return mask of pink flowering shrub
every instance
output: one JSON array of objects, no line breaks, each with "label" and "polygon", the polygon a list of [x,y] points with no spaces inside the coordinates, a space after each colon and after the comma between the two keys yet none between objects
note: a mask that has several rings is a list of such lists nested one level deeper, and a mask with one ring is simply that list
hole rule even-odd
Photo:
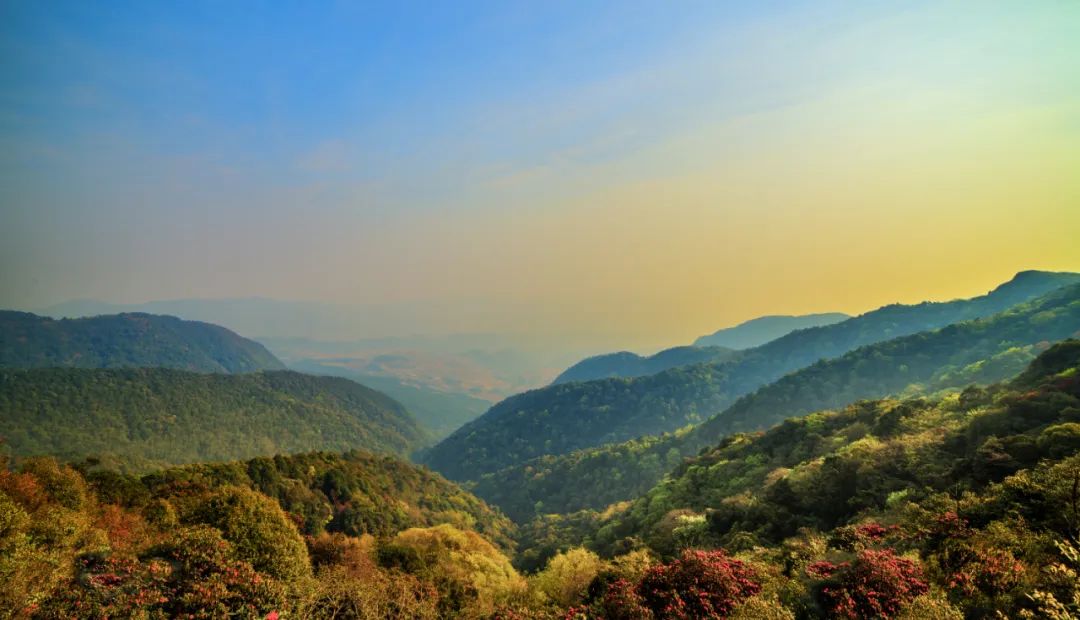
[{"label": "pink flowering shrub", "polygon": [[754,575],[751,569],[742,562],[728,556],[723,550],[711,551],[686,550],[677,560],[651,568],[643,577],[636,590],[642,605],[652,611],[657,619],[686,619],[725,618],[737,604],[760,591],[762,587],[753,580]]},{"label": "pink flowering shrub", "polygon": [[927,592],[929,587],[918,564],[908,559],[896,556],[892,550],[868,550],[859,553],[854,561],[835,564],[828,562],[816,562],[807,567],[806,571],[809,576],[820,580],[815,588],[816,600],[827,616],[855,620],[863,618],[893,618],[911,600]]}]

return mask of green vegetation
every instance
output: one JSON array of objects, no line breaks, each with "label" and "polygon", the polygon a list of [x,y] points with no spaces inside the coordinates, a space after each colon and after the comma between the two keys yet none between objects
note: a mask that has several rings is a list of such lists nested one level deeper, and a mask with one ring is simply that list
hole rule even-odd
[{"label": "green vegetation", "polygon": [[[441,442],[423,456],[425,462],[453,480],[477,480],[483,475],[545,455],[558,455],[578,450],[676,430],[689,424],[698,424],[727,408],[741,397],[796,370],[868,345],[994,314],[1080,280],[1080,275],[1024,272],[983,297],[951,302],[888,306],[834,325],[796,331],[762,346],[742,352],[732,361],[673,368],[658,374],[630,379],[610,379],[552,386],[506,399]],[[986,345],[981,356],[968,359],[966,366],[1002,351]],[[909,383],[928,380],[911,376]],[[1021,344],[1031,344],[1045,338],[1040,337]]]},{"label": "green vegetation", "polygon": [[943,492],[959,497],[1049,460],[1075,454],[1074,428],[1080,417],[1080,341],[1070,340],[1051,348],[1030,370],[1011,383],[984,388],[972,387],[937,400],[922,399],[861,401],[834,412],[821,412],[787,421],[762,434],[736,434],[680,466],[665,480],[605,526],[600,538],[613,545],[621,532],[651,532],[646,537],[657,550],[671,552],[675,541],[672,530],[660,524],[676,510],[707,511],[708,533],[723,538],[722,544],[762,542],[778,542],[806,526],[822,530],[839,527],[862,514],[919,501]]},{"label": "green vegetation", "polygon": [[52,369],[0,370],[0,434],[6,441],[8,450],[15,455],[53,455],[71,460],[91,455],[135,469],[171,464],[242,458],[318,449],[341,450],[357,448],[407,455],[426,439],[422,430],[401,405],[385,395],[345,379],[304,375],[286,370],[242,375],[201,374],[167,369]]},{"label": "green vegetation", "polygon": [[[1048,350],[1014,381],[985,388],[974,387],[937,399],[862,401],[837,412],[824,412],[789,420],[765,433],[735,435],[686,463],[643,498],[607,512],[547,518],[522,530],[523,539],[559,551],[584,543],[604,555],[642,547],[662,558],[678,558],[636,580],[595,579],[583,601],[580,616],[655,618],[712,617],[766,618],[971,618],[976,617],[1071,618],[1080,612],[1080,405],[1080,341],[1070,340]],[[697,587],[715,579],[717,584],[705,591],[719,600],[695,595]],[[721,548],[734,556],[697,551]],[[649,598],[663,591],[660,608]],[[694,607],[708,602],[714,610]]]},{"label": "green vegetation", "polygon": [[[507,544],[510,522],[444,479],[389,457],[354,452],[343,455],[320,453],[173,469],[136,478],[105,470],[67,467],[47,458],[23,459],[15,471],[4,461],[0,466],[0,618],[122,617],[127,618],[200,617],[407,618],[488,617],[513,597],[520,597],[526,586],[502,551],[475,531]],[[326,519],[311,518],[319,511]]]},{"label": "green vegetation", "polygon": [[703,347],[693,346],[683,346],[664,350],[646,358],[627,351],[590,357],[572,366],[560,374],[552,383],[557,384],[618,377],[630,378],[654,374],[671,368],[693,364],[721,362],[733,358],[735,351],[726,347],[712,346]]},{"label": "green vegetation", "polygon": [[285,456],[262,457],[244,461],[190,465],[147,474],[138,479],[91,466],[87,477],[101,496],[130,505],[144,501],[143,486],[156,495],[178,489],[216,489],[233,486],[251,489],[275,499],[305,534],[316,535],[326,532],[337,532],[352,536],[389,536],[409,528],[433,526],[448,523],[462,529],[475,530],[503,548],[510,548],[513,526],[506,518],[470,494],[436,474],[392,456],[358,451],[342,453],[316,452]]},{"label": "green vegetation", "polygon": [[134,313],[56,320],[24,312],[0,311],[0,368],[70,367],[87,368],[160,367],[201,372],[243,373],[265,370],[284,370],[284,365],[260,344],[241,337],[225,328],[212,324],[183,320],[170,316]]},{"label": "green vegetation", "polygon": [[749,320],[735,326],[718,330],[712,334],[700,337],[693,343],[695,347],[718,346],[739,350],[757,347],[797,330],[829,325],[841,322],[852,317],[843,313],[822,313],[795,316],[779,315],[764,316]]}]

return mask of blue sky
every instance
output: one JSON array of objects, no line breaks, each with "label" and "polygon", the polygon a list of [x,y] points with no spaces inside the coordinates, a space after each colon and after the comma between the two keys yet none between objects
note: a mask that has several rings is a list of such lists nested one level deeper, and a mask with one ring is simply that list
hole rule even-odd
[{"label": "blue sky", "polygon": [[[760,313],[867,309],[883,302],[977,293],[1021,268],[1074,268],[1080,256],[1066,233],[1080,223],[1069,207],[1080,190],[1064,173],[1077,163],[1079,12],[1074,2],[1023,3],[756,2],[309,3],[5,2],[0,8],[0,212],[0,302],[27,309],[78,297],[130,302],[165,298],[258,296],[354,303],[420,303],[441,309],[434,329],[541,329],[561,333],[611,330],[613,339],[635,334],[652,341],[689,337]],[[952,244],[951,229],[973,220],[984,243]],[[896,268],[894,258],[912,242],[929,249],[923,259]],[[993,251],[1022,218],[1029,226],[1010,252]]]}]

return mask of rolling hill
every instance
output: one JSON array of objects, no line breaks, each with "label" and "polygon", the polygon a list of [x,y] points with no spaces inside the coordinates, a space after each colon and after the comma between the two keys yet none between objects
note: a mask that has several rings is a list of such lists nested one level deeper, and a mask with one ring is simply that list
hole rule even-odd
[{"label": "rolling hill", "polygon": [[301,451],[361,449],[406,455],[421,445],[428,437],[402,405],[383,394],[342,378],[311,376],[284,370],[240,375],[208,374],[166,369],[100,369],[52,368],[0,371],[0,434],[14,455],[54,455],[68,459],[94,455],[136,469],[169,464],[236,459]]},{"label": "rolling hill", "polygon": [[891,305],[833,325],[800,330],[756,348],[743,351],[727,362],[676,367],[653,375],[629,379],[610,379],[550,386],[511,397],[452,434],[423,455],[424,462],[453,480],[476,480],[482,475],[544,455],[560,455],[580,449],[673,431],[687,425],[700,423],[727,408],[739,398],[791,372],[825,359],[835,358],[862,346],[995,314],[1080,280],[1080,273],[1023,272],[985,295],[967,300],[909,305]]},{"label": "rolling hill", "polygon": [[842,313],[821,313],[794,316],[788,315],[774,315],[764,316],[749,320],[732,327],[721,329],[709,335],[700,337],[692,344],[696,347],[719,346],[739,350],[756,347],[776,339],[796,330],[829,325],[849,319],[849,315]]},{"label": "rolling hill", "polygon": [[552,383],[557,384],[619,377],[630,378],[654,374],[675,367],[694,364],[725,361],[732,358],[736,352],[731,349],[717,346],[700,347],[696,346],[683,346],[667,349],[647,357],[641,356],[627,351],[590,357],[570,367],[561,373]]},{"label": "rolling hill", "polygon": [[325,531],[355,535],[389,536],[412,527],[428,527],[446,523],[477,532],[503,547],[509,547],[514,526],[507,518],[455,484],[422,467],[411,464],[395,456],[350,449],[344,453],[318,452],[262,457],[241,461],[194,464],[153,472],[138,479],[102,470],[91,470],[87,477],[101,490],[144,487],[152,495],[165,495],[177,488],[216,488],[228,485],[240,485],[274,498],[286,512],[297,517],[302,532],[313,536]]},{"label": "rolling hill", "polygon": [[261,344],[244,338],[227,329],[213,324],[182,320],[172,316],[132,313],[57,320],[24,312],[0,311],[0,367],[12,368],[66,367],[89,368],[161,367],[200,372],[242,373],[264,370],[282,370],[286,367]]}]

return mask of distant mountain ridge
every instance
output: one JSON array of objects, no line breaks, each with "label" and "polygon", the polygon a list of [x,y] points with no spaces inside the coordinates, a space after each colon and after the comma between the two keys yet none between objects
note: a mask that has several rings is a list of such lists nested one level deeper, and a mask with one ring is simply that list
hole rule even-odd
[{"label": "distant mountain ridge", "polygon": [[767,315],[749,320],[732,327],[721,329],[712,334],[700,337],[692,344],[696,347],[720,346],[738,350],[756,347],[781,337],[795,330],[830,325],[852,318],[844,313],[832,312],[801,315]]},{"label": "distant mountain ridge", "polygon": [[198,373],[162,368],[87,369],[79,368],[0,369],[0,433],[11,453],[24,456],[47,454],[76,459],[91,455],[105,457],[138,469],[169,464],[238,459],[315,450],[362,449],[405,456],[427,441],[427,435],[402,405],[386,395],[346,379],[305,375],[290,371],[270,371],[240,375]]},{"label": "distant mountain ridge", "polygon": [[0,311],[0,367],[14,368],[63,367],[93,368],[160,367],[200,372],[242,373],[266,370],[283,370],[286,366],[262,345],[217,325],[162,315],[131,313],[58,320],[24,312]]},{"label": "distant mountain ridge", "polygon": [[820,360],[838,357],[862,346],[991,315],[1080,280],[1080,274],[1025,271],[982,296],[966,300],[888,306],[833,325],[799,330],[759,347],[741,352],[730,361],[673,368],[654,375],[628,379],[611,379],[550,386],[506,399],[435,446],[423,456],[426,463],[453,480],[474,480],[488,473],[544,455],[564,454],[581,449],[672,431],[689,424],[696,424],[724,410],[742,396],[785,375]]},{"label": "distant mountain ridge", "polygon": [[586,508],[598,509],[644,492],[687,457],[736,433],[766,429],[787,419],[865,399],[927,393],[974,384],[986,385],[1018,374],[1045,347],[1064,338],[1080,336],[1080,284],[1062,288],[989,317],[967,321],[862,347],[835,359],[820,361],[784,376],[743,397],[703,423],[679,433],[653,436],[529,460],[480,477],[472,492],[519,520],[530,518],[538,505],[548,512],[570,512]]},{"label": "distant mountain ridge", "polygon": [[619,377],[636,377],[654,374],[674,367],[702,363],[723,361],[732,358],[735,353],[732,349],[718,346],[684,346],[667,349],[648,357],[641,356],[627,351],[590,357],[572,366],[555,378],[553,384]]}]

